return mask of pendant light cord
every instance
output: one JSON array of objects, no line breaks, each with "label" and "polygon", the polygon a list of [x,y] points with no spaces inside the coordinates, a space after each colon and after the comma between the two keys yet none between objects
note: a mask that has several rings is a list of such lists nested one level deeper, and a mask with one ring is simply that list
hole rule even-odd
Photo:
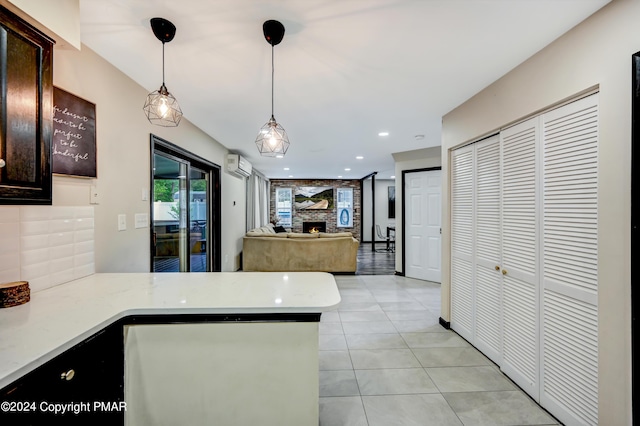
[{"label": "pendant light cord", "polygon": [[163,40],[162,45],[162,85],[165,86],[165,43]]},{"label": "pendant light cord", "polygon": [[274,47],[272,43],[271,47],[272,45],[272,118],[274,114]]}]

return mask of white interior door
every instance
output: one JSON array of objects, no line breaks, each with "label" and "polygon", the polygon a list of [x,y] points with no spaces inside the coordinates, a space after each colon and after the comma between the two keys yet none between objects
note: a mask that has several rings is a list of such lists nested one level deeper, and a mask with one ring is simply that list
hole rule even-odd
[{"label": "white interior door", "polygon": [[469,145],[451,152],[451,301],[451,328],[467,340],[474,342],[473,329],[475,304],[474,289],[474,221],[473,217],[474,201],[474,145]]},{"label": "white interior door", "polygon": [[502,221],[501,232],[502,236],[503,312],[503,361],[501,367],[510,378],[538,402],[539,398],[539,289],[538,210],[538,175],[537,148],[540,135],[538,116],[502,131]]},{"label": "white interior door", "polygon": [[500,366],[502,359],[502,293],[501,254],[502,250],[501,237],[501,165],[499,136],[495,135],[475,144],[476,165],[475,170],[475,204],[474,209],[475,227],[475,250],[474,254],[475,264],[475,338],[474,345]]},{"label": "white interior door", "polygon": [[405,276],[413,278],[435,282],[441,282],[441,171],[436,169],[431,171],[414,172],[405,174],[405,195],[407,202],[407,216],[405,220]]},{"label": "white interior door", "polygon": [[598,187],[598,95],[595,94],[542,115],[544,136],[543,203],[544,214],[543,227],[543,307],[544,329],[542,345],[543,364],[542,369],[541,403],[550,409],[565,425],[598,425]]}]

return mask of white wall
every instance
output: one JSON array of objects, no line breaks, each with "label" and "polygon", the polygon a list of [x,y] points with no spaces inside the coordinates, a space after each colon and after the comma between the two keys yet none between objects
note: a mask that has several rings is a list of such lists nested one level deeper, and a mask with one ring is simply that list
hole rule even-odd
[{"label": "white wall", "polygon": [[[394,180],[384,179],[375,179],[375,223],[380,226],[383,235],[386,235],[386,227],[389,225],[395,225],[395,219],[388,218],[388,187],[396,184]],[[363,197],[364,201],[362,210],[363,214],[362,227],[363,225],[363,241],[371,242],[374,235],[377,242],[382,240],[377,236],[374,228],[372,237],[372,202],[371,179],[364,181],[363,190]],[[400,205],[396,203],[396,218],[401,213]]]},{"label": "white wall", "polygon": [[443,235],[442,318],[450,320],[450,216],[448,190],[449,184],[448,169],[451,148],[493,132],[509,124],[595,87],[600,89],[599,216],[599,278],[599,423],[610,425],[631,424],[631,326],[630,299],[630,169],[631,133],[631,55],[640,50],[640,32],[637,27],[640,16],[640,2],[636,0],[615,0],[546,48],[443,117],[442,147],[443,151]]},{"label": "white wall", "polygon": [[[2,5],[30,23],[36,26],[47,35],[56,40],[57,47],[66,47],[74,49],[81,49],[80,22],[80,9],[79,0],[0,0],[0,5]],[[46,27],[38,24],[42,22]]]},{"label": "white wall", "polygon": [[402,240],[402,228],[403,224],[402,215],[402,205],[403,201],[402,192],[402,175],[404,170],[415,170],[438,167],[441,167],[441,146],[434,147],[417,150],[395,153],[393,155],[395,162],[396,190],[396,270],[398,272],[403,272],[402,257],[403,253]]},{"label": "white wall", "polygon": [[[150,257],[149,228],[134,229],[134,214],[139,213],[150,213],[150,203],[142,199],[142,192],[150,189],[150,132],[216,164],[224,166],[227,149],[184,118],[176,129],[150,125],[141,109],[148,92],[84,45],[83,45],[81,51],[56,48],[54,52],[54,85],[96,104],[98,179],[82,179],[54,175],[53,205],[89,205],[90,185],[96,185],[100,202],[95,208],[96,272],[140,272],[149,271]],[[223,171],[221,175],[222,201],[222,270],[227,271],[237,270],[245,219],[245,180],[233,176]],[[127,231],[117,232],[117,214],[127,214]]]}]

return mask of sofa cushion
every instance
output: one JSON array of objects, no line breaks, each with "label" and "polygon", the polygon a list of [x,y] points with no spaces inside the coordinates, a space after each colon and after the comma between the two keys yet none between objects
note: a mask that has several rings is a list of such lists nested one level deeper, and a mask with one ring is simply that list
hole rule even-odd
[{"label": "sofa cushion", "polygon": [[312,239],[319,238],[319,233],[313,233],[315,234],[307,233],[288,233],[288,238],[308,239]]},{"label": "sofa cushion", "polygon": [[337,233],[319,233],[319,238],[339,238],[352,237],[353,235],[349,232],[339,232]]},{"label": "sofa cushion", "polygon": [[272,238],[287,238],[287,234],[285,233],[267,233],[259,231],[250,231],[245,234],[246,237],[251,237]]}]

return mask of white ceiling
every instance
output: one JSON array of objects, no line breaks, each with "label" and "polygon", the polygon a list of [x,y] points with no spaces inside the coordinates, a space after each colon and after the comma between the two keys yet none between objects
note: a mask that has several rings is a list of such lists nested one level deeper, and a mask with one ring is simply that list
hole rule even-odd
[{"label": "white ceiling", "polygon": [[[395,171],[391,154],[440,145],[441,117],[606,4],[609,0],[153,0],[80,0],[82,41],[149,91],[158,89],[162,81],[161,63],[162,45],[150,29],[149,18],[162,16],[177,26],[176,38],[166,45],[166,86],[179,102],[185,117],[229,149],[240,153],[270,178],[360,178],[377,170],[379,178],[389,178]],[[275,117],[289,135],[291,146],[284,159],[260,157],[254,142],[260,128],[270,118],[271,48],[262,35],[262,23],[270,18],[281,21],[287,30],[281,44],[275,47]],[[377,136],[381,131],[389,131],[389,137]],[[144,99],[140,99],[141,117]]]}]

